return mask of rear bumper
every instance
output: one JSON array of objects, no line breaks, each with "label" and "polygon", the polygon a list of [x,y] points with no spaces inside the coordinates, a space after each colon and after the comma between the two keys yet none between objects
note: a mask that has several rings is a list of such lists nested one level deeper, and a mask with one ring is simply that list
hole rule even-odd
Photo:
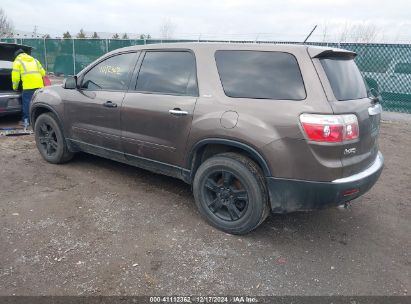
[{"label": "rear bumper", "polygon": [[20,113],[22,109],[21,98],[21,94],[19,93],[0,93],[0,116],[2,116],[10,114],[16,114]]},{"label": "rear bumper", "polygon": [[384,161],[382,154],[378,151],[378,155],[372,165],[365,170],[357,174],[348,177],[335,180],[331,182],[323,182],[296,180],[268,177],[266,178],[270,199],[272,212],[277,213],[286,213],[296,211],[319,209],[340,205],[344,203],[352,200],[362,195],[372,188],[378,179],[383,169]]}]

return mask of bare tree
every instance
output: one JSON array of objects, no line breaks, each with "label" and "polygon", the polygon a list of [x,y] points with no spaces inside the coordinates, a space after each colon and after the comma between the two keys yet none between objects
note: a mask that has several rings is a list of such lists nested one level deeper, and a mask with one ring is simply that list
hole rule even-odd
[{"label": "bare tree", "polygon": [[0,38],[8,38],[13,36],[13,24],[11,20],[8,17],[5,12],[1,7],[0,10]]},{"label": "bare tree", "polygon": [[162,39],[169,39],[173,38],[174,32],[176,28],[176,24],[175,24],[168,18],[166,19],[164,19],[164,20],[160,27],[160,34]]},{"label": "bare tree", "polygon": [[370,43],[375,41],[379,33],[379,30],[375,24],[360,24],[353,27],[353,42],[366,43]]},{"label": "bare tree", "polygon": [[347,38],[348,38],[351,27],[351,24],[346,21],[343,26],[342,26],[338,35],[338,42],[341,43],[347,42]]},{"label": "bare tree", "polygon": [[322,34],[322,42],[328,42],[328,36],[327,38],[328,30],[328,21],[325,21],[322,25],[321,27],[322,31],[321,36]]},{"label": "bare tree", "polygon": [[375,24],[366,23],[364,24],[353,24],[345,22],[344,26],[341,27],[339,35],[338,42],[342,43],[346,42],[359,43],[370,43],[376,41],[381,31]]}]

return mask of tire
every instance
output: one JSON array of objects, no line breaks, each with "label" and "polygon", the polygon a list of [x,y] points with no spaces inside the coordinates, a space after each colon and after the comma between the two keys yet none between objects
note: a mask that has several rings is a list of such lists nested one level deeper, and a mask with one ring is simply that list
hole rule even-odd
[{"label": "tire", "polygon": [[257,228],[267,217],[269,213],[269,208],[267,191],[264,177],[260,169],[255,162],[244,156],[236,153],[223,153],[210,158],[201,164],[195,175],[193,185],[193,191],[196,204],[203,217],[213,226],[225,232],[232,234],[245,234]]},{"label": "tire", "polygon": [[47,161],[54,164],[59,164],[67,162],[72,159],[74,154],[69,151],[63,134],[61,129],[54,114],[50,112],[39,115],[37,119],[34,126],[34,130],[36,143],[38,149],[43,158]]}]

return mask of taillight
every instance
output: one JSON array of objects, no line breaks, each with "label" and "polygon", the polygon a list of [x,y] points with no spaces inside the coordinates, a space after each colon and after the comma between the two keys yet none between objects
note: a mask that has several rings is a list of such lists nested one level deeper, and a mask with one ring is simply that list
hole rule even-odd
[{"label": "taillight", "polygon": [[331,115],[309,114],[304,113],[300,115],[300,121],[305,132],[309,140],[321,142],[339,142],[355,140],[359,137],[359,129],[357,117],[353,114],[337,115]]}]

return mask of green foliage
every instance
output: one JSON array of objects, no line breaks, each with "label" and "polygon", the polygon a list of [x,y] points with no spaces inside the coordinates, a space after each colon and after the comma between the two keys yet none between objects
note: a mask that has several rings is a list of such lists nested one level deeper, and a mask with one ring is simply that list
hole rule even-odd
[{"label": "green foliage", "polygon": [[140,39],[151,39],[151,35],[149,34],[145,35],[147,34],[141,34],[139,38]]},{"label": "green foliage", "polygon": [[63,38],[65,39],[69,39],[73,37],[71,35],[68,30],[67,32],[63,33]]},{"label": "green foliage", "polygon": [[86,38],[86,36],[83,29],[80,29],[80,31],[76,36],[76,38],[82,39]]}]

